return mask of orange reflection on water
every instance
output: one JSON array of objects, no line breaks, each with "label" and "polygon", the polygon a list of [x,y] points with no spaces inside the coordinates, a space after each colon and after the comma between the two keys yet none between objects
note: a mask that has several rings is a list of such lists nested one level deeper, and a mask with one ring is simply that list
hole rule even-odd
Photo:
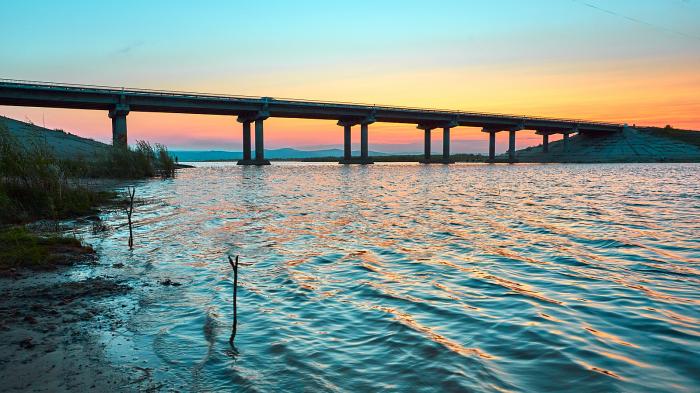
[{"label": "orange reflection on water", "polygon": [[450,350],[463,356],[471,356],[475,355],[485,359],[495,359],[495,357],[477,348],[467,348],[435,332],[430,328],[419,323],[411,316],[408,314],[395,309],[378,305],[375,305],[370,308],[394,315],[395,319],[402,324],[416,331],[423,333],[434,342],[438,343]]},{"label": "orange reflection on water", "polygon": [[591,333],[598,338],[604,341],[611,341],[621,345],[638,348],[638,346],[625,341],[614,335],[609,333],[603,332],[599,330],[592,328],[588,326],[584,326],[584,329]]},{"label": "orange reflection on water", "polygon": [[609,352],[598,350],[596,352],[601,355],[605,356],[609,358],[625,362],[641,368],[646,368],[650,367],[649,365],[635,360],[625,356]]}]

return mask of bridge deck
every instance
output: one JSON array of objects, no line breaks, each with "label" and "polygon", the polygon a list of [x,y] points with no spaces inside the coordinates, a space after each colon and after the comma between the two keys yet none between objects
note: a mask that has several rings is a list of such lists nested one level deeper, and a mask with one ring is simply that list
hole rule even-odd
[{"label": "bridge deck", "polygon": [[544,132],[567,132],[571,130],[586,131],[612,132],[621,130],[623,125],[619,124],[573,119],[563,119],[451,110],[378,105],[346,102],[332,102],[297,99],[262,97],[112,87],[106,86],[66,84],[0,79],[0,105],[107,110],[111,110],[120,105],[128,107],[128,111],[179,113],[243,116],[264,112],[271,117],[309,119],[320,119],[359,122],[369,118],[378,122],[407,123],[439,128],[444,125],[482,127],[499,131],[517,128],[538,130]]}]

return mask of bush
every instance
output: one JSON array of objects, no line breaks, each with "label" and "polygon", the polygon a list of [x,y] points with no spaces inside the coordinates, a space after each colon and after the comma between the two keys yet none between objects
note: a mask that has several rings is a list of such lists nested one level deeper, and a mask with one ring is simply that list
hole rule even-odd
[{"label": "bush", "polygon": [[142,141],[138,141],[134,149],[110,148],[93,162],[89,163],[82,163],[79,165],[82,169],[84,177],[101,178],[136,179],[153,177],[157,175],[164,177],[174,177],[175,173],[175,165],[165,146],[158,144],[155,145],[155,150],[148,142]]}]

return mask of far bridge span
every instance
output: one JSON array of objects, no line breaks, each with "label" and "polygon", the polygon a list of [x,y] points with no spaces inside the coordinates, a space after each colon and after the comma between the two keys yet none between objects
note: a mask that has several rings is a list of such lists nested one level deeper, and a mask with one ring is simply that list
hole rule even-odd
[{"label": "far bridge span", "polygon": [[[543,149],[547,153],[549,134],[563,134],[565,146],[570,133],[608,133],[621,131],[624,126],[619,124],[570,119],[561,119],[486,113],[364,104],[264,97],[256,97],[125,88],[0,79],[0,105],[101,110],[107,110],[112,121],[113,145],[127,147],[127,128],[126,117],[131,111],[220,115],[235,116],[242,125],[243,157],[238,163],[242,165],[265,165],[270,163],[264,158],[264,120],[271,117],[306,119],[334,120],[344,128],[344,156],[340,163],[370,164],[368,141],[369,125],[375,122],[414,124],[425,133],[424,163],[451,163],[450,154],[450,129],[458,126],[479,127],[489,135],[489,161],[495,161],[495,134],[502,131],[509,132],[509,161],[515,161],[516,132],[522,130],[534,130],[543,137]],[[431,157],[431,130],[441,128],[443,133],[443,154],[438,157]],[[360,125],[361,143],[361,157],[352,157],[351,152],[351,138],[352,126]],[[255,156],[251,155],[251,124],[255,125]]]}]

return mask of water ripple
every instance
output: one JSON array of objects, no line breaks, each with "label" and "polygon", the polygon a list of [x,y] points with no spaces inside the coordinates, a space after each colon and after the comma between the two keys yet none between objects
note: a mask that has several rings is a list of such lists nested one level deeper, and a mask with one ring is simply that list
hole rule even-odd
[{"label": "water ripple", "polygon": [[[124,215],[117,211],[104,217],[116,229],[107,235],[82,234],[97,247],[102,263],[124,262],[135,275],[159,280],[168,276],[184,285],[145,293],[141,310],[129,326],[145,360],[156,369],[155,377],[192,391],[436,391],[700,391],[700,255],[700,166],[695,164],[594,165],[473,165],[429,166],[392,164],[362,167],[316,164],[280,164],[265,168],[244,168],[223,164],[212,164],[183,172],[173,181],[140,182],[137,193],[146,200],[135,212],[136,250],[125,250]],[[224,254],[241,254],[238,334],[234,351],[227,346],[231,315],[230,269]]]}]

